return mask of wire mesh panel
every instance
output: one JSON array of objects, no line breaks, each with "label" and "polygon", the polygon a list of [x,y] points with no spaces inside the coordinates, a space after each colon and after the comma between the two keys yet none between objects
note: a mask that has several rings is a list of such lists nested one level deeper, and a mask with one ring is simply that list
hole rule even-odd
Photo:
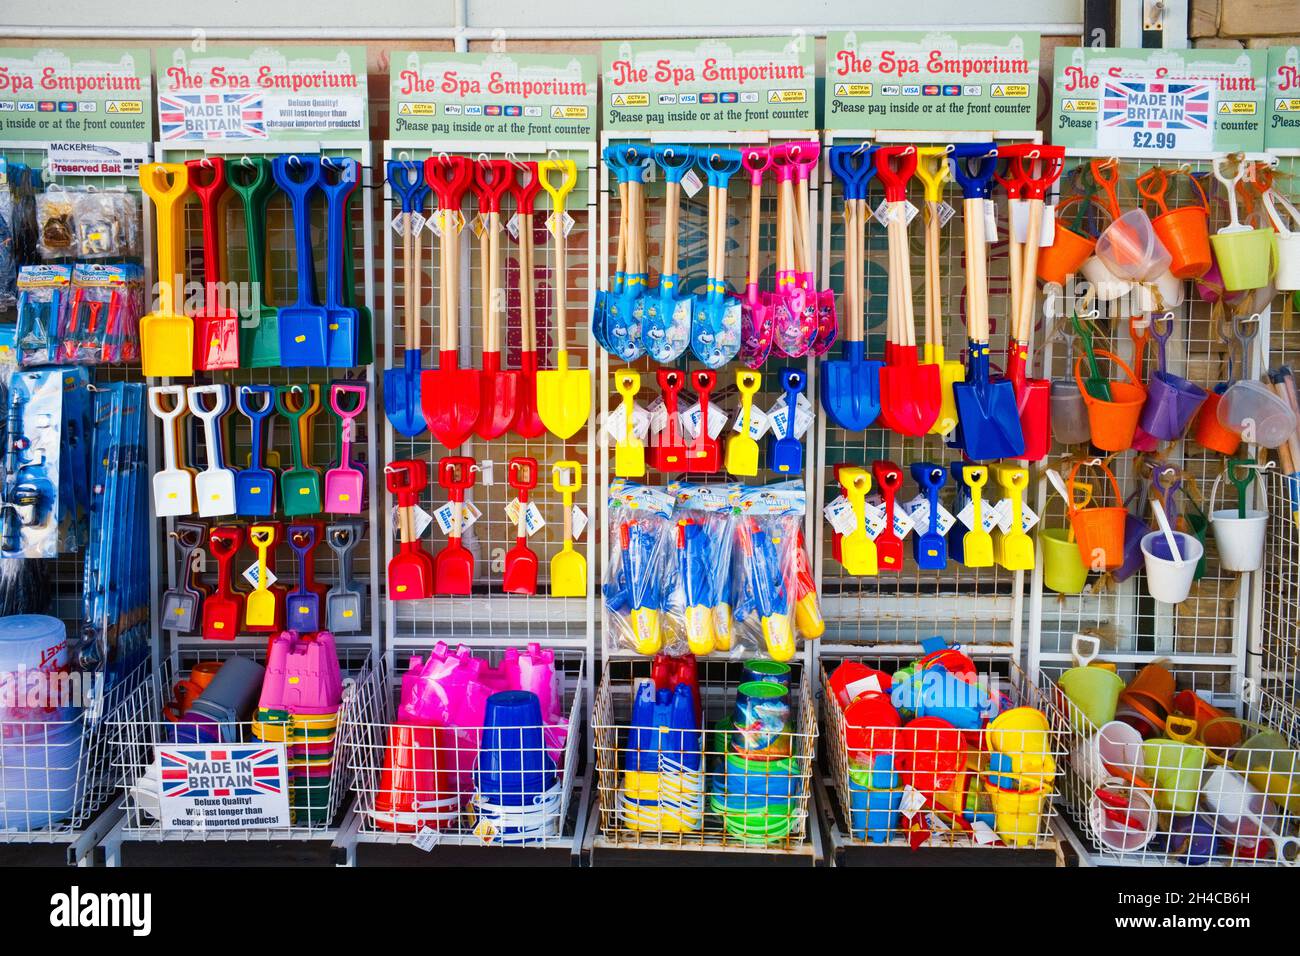
[{"label": "wire mesh panel", "polygon": [[151,666],[147,661],[97,696],[92,690],[90,702],[69,720],[45,722],[0,721],[0,842],[59,842],[72,839],[119,791],[119,771],[112,760],[107,718],[147,681]]},{"label": "wire mesh panel", "polygon": [[[828,650],[871,645],[887,651],[913,646],[937,632],[986,653],[1018,653],[1025,576],[1014,561],[987,560],[955,550],[965,526],[941,533],[956,544],[942,544],[942,558],[935,559],[933,539],[920,543],[921,529],[912,530],[903,540],[901,564],[873,575],[851,574],[841,555],[842,536],[823,514],[829,503],[846,503],[845,469],[863,468],[872,482],[867,504],[883,507],[879,482],[870,475],[874,462],[891,462],[902,469],[903,481],[896,498],[899,509],[910,511],[911,503],[928,495],[910,466],[927,463],[943,471],[937,501],[955,517],[966,497],[960,469],[962,450],[949,445],[951,428],[909,438],[885,427],[883,418],[865,430],[847,431],[823,414],[818,423],[817,553],[815,564],[828,629],[822,643]],[[967,348],[966,320],[971,307],[962,191],[950,176],[940,184],[935,212],[941,225],[927,236],[930,213],[919,178],[910,183],[907,197],[918,212],[907,231],[908,275],[895,278],[911,286],[916,315],[917,342],[935,346],[944,362],[961,364]],[[879,176],[869,180],[861,261],[865,354],[870,361],[885,356],[892,254],[885,226],[872,215],[884,215],[885,195]],[[844,183],[826,168],[823,178],[823,281],[841,298],[841,313],[851,308],[844,280],[849,226]],[[1005,220],[1001,218],[985,249],[990,329],[995,344],[1007,337],[1010,284]],[[992,472],[981,494],[982,510],[1006,506],[1011,493],[999,486]],[[937,335],[920,322],[931,307],[940,320]],[[828,132],[827,147],[865,141]],[[913,145],[944,147],[945,140]],[[841,361],[838,345],[827,358]]]},{"label": "wire mesh panel", "polygon": [[[339,713],[292,717],[288,723],[236,720],[202,724],[186,720],[179,703],[181,695],[180,685],[193,678],[196,666],[209,662],[224,665],[235,657],[264,662],[265,648],[207,645],[175,649],[164,661],[162,667],[133,690],[106,721],[114,777],[122,790],[123,834],[131,840],[271,840],[324,838],[334,832],[346,789],[340,728],[352,704],[346,693]],[[287,826],[245,827],[170,826],[163,823],[161,797],[166,786],[158,748],[188,745],[253,745],[264,750],[266,744],[284,744],[287,787],[291,822]],[[361,645],[338,650],[344,679],[354,678],[370,651]],[[213,800],[222,795],[213,790]]]},{"label": "wire mesh panel", "polygon": [[1052,722],[1046,699],[1014,662],[987,657],[978,659],[975,673],[963,673],[958,681],[943,666],[927,672],[911,659],[872,656],[859,658],[822,658],[820,678],[826,733],[827,766],[848,832],[844,836],[856,846],[951,847],[999,849],[1037,849],[1056,845],[1051,823],[1065,759],[1065,737]]},{"label": "wire mesh panel", "polygon": [[1300,678],[1296,675],[1300,664],[1300,478],[1274,472],[1265,476],[1266,504],[1270,516],[1266,534],[1260,611],[1261,631],[1261,683],[1263,692],[1296,712],[1300,712]]},{"label": "wire mesh panel", "polygon": [[[279,503],[266,521],[238,516],[179,519],[202,525],[201,546],[191,553],[191,581],[209,593],[217,591],[218,565],[207,538],[213,527],[237,527],[242,540],[231,561],[231,590],[239,601],[257,587],[259,555],[250,534],[257,524],[277,524],[276,538],[266,553],[280,621],[286,620],[286,594],[320,590],[319,630],[329,629],[327,590],[342,584],[340,552],[328,545],[329,530],[349,521],[360,521],[361,534],[346,558],[352,584],[370,582],[379,563],[379,543],[370,530],[380,509],[377,493],[379,392],[372,364],[350,369],[274,365],[197,373],[181,385],[220,384],[230,386],[230,409],[219,426],[226,468],[241,469],[252,465],[253,421],[235,407],[247,386],[297,386],[305,404],[320,403],[301,420],[302,464],[320,476],[341,463],[345,418],[330,407],[331,384],[366,388],[365,406],[348,426],[351,464],[363,470],[363,505],[359,514],[319,512],[299,518],[324,522],[311,554],[313,580],[305,583],[301,560],[291,548],[286,528],[295,521]],[[254,287],[245,210],[231,188],[218,209],[219,234],[212,249],[220,251],[227,288],[208,288],[204,280],[207,245],[200,202],[190,200],[181,207],[182,234],[181,267],[188,312],[201,310],[206,296],[227,295],[244,310],[260,301],[285,309],[296,301],[299,275],[291,199],[280,189],[272,189],[265,213],[265,250],[260,289]],[[369,146],[324,141],[318,144],[259,144],[259,150],[225,149],[210,143],[207,150],[156,148],[160,162],[176,163],[221,156],[228,170],[257,158],[320,154],[324,166],[332,157],[357,161],[360,180],[345,219],[353,261],[344,260],[344,275],[328,278],[326,203],[308,200],[309,241],[316,289],[337,285],[354,296],[361,315],[359,360],[375,349],[374,315],[374,204],[370,196],[377,187]],[[167,593],[183,589],[185,548],[174,517],[160,521],[154,561],[155,601],[154,632],[159,650],[205,643],[198,617],[188,631],[168,626],[161,612],[168,606]],[[360,589],[351,616],[334,620],[338,644],[377,648],[380,630],[378,588]],[[262,466],[275,472],[277,488],[293,464],[292,419],[273,410],[262,423]],[[194,415],[184,415],[177,442],[182,465],[197,471],[209,465],[203,424]],[[245,615],[229,639],[254,648],[265,643],[269,626],[250,627]],[[247,349],[262,320],[261,314],[241,319],[241,348]],[[151,465],[161,469],[161,423],[151,422]],[[153,210],[146,200],[146,232],[154,230]],[[350,410],[358,400],[343,396],[340,404]],[[253,408],[261,407],[261,395],[246,399]],[[285,404],[297,409],[297,397],[289,397]]]},{"label": "wire mesh panel", "polygon": [[[442,487],[440,462],[456,455],[472,460],[459,538],[472,568],[470,594],[439,594],[431,600],[397,600],[386,603],[388,644],[415,648],[440,638],[473,644],[538,641],[549,647],[587,648],[594,638],[591,573],[561,594],[553,577],[554,559],[562,550],[566,495],[555,482],[572,486],[573,548],[587,558],[595,501],[589,431],[585,426],[565,441],[546,429],[527,439],[512,429],[489,441],[473,433],[457,449],[447,449],[430,430],[408,437],[388,424],[385,429],[385,461],[418,460],[428,466],[428,489],[417,491],[416,544],[434,558],[448,546],[451,488]],[[548,225],[556,204],[543,190],[535,196],[531,236],[532,269],[525,268],[524,218],[509,191],[501,202],[498,270],[493,276],[474,189],[467,189],[460,206],[464,223],[453,243],[459,270],[451,299],[441,251],[445,240],[430,226],[421,233],[421,252],[410,281],[404,272],[401,203],[388,184],[384,209],[386,367],[399,370],[417,345],[405,327],[419,332],[420,365],[425,371],[444,367],[453,353],[460,369],[483,369],[487,331],[500,346],[500,369],[536,393],[531,381],[520,372],[535,344],[537,368],[556,369],[561,349],[567,350],[570,370],[592,369],[593,354],[587,329],[595,290],[590,276],[595,247],[594,151],[541,141],[476,143],[439,144],[474,163],[506,159],[521,180],[530,176],[521,167],[539,161],[574,162],[577,177],[558,222],[565,222],[565,288],[557,289],[559,237]],[[416,162],[450,154],[412,144],[387,142],[385,158]],[[527,588],[507,581],[516,555],[525,548],[536,558],[536,576]],[[452,392],[435,392],[437,378],[426,378],[418,393],[427,408],[456,402]],[[521,542],[514,502],[525,498],[533,508],[526,541]],[[384,556],[389,562],[398,551],[399,517],[394,509]],[[436,194],[421,208],[426,219],[438,220]],[[564,342],[558,339],[560,309],[566,322]],[[534,487],[520,490],[526,472],[531,472]],[[439,523],[426,523],[427,514],[440,514]],[[563,172],[548,177],[558,188]],[[377,574],[376,587],[388,578]]]},{"label": "wire mesh panel", "polygon": [[[1195,693],[1195,700],[1176,697],[1170,711],[1150,693],[1154,683],[1136,683],[1137,667],[1121,662],[1116,676],[1100,668],[1044,669],[1039,682],[1052,707],[1054,724],[1067,741],[1069,754],[1061,792],[1070,819],[1089,842],[1096,861],[1108,865],[1177,865],[1264,866],[1293,865],[1300,854],[1300,754],[1295,713],[1267,695],[1260,695],[1235,716],[1233,695],[1215,694],[1212,669],[1190,665],[1169,668],[1177,687]],[[1115,700],[1104,698],[1108,682],[1112,695],[1127,684],[1118,698],[1119,716],[1099,725],[1095,721],[1115,712]]]},{"label": "wire mesh panel", "polygon": [[[579,744],[584,710],[585,656],[579,651],[555,651],[551,679],[543,681],[535,723],[510,708],[533,706],[518,694],[501,694],[497,705],[457,684],[465,699],[446,702],[458,713],[479,706],[470,722],[433,723],[426,696],[438,681],[425,685],[418,666],[449,650],[431,643],[421,647],[410,644],[371,660],[358,678],[343,731],[349,786],[355,796],[360,838],[363,842],[551,847],[573,844],[576,821],[569,816],[580,759]],[[482,668],[476,666],[473,681],[519,683],[509,677],[520,658],[516,648],[479,651]]]},{"label": "wire mesh panel", "polygon": [[[1143,451],[1099,452],[1095,446],[1055,444],[1046,464],[1066,479],[1076,464],[1092,495],[1089,508],[1124,507],[1128,512],[1122,565],[1110,564],[1104,571],[1083,566],[1068,572],[1077,523],[1068,517],[1066,503],[1040,475],[1036,485],[1035,505],[1041,517],[1038,552],[1030,599],[1030,670],[1068,660],[1076,633],[1100,636],[1108,659],[1140,662],[1159,655],[1185,664],[1210,664],[1217,693],[1240,692],[1254,577],[1227,569],[1209,525],[1210,492],[1231,457],[1262,460],[1263,449],[1244,442],[1230,455],[1200,440],[1199,411],[1171,442],[1147,437]],[[1044,374],[1059,392],[1070,382],[1090,396],[1091,378],[1149,386],[1160,369],[1208,389],[1231,378],[1256,378],[1267,364],[1268,306],[1251,295],[1227,296],[1212,282],[1178,281],[1149,295],[1139,290],[1112,298],[1085,268],[1065,288],[1044,296]],[[1144,204],[1152,215],[1161,211],[1135,189],[1139,175],[1158,167],[1168,174],[1164,203],[1171,210],[1200,204],[1202,191],[1208,199],[1208,228],[1211,234],[1229,222],[1226,194],[1206,161],[1158,164],[1122,159],[1069,160],[1062,181],[1058,223],[1091,236],[1107,224],[1097,177],[1116,175],[1118,207],[1124,212]],[[1136,533],[1156,528],[1150,501],[1160,499],[1179,530],[1194,537],[1205,548],[1187,598],[1173,605],[1156,599]],[[1230,507],[1236,495],[1224,476],[1217,507]],[[1081,331],[1090,335],[1099,370],[1092,372]],[[1089,407],[1089,422],[1112,413]],[[1262,491],[1258,485],[1247,495],[1254,508]],[[1101,464],[1115,476],[1113,485],[1098,468]],[[1167,345],[1160,347],[1156,335],[1168,331]]]},{"label": "wire mesh panel", "polygon": [[693,684],[657,681],[656,666],[646,659],[608,660],[596,697],[592,728],[595,737],[599,824],[596,847],[703,849],[810,854],[808,818],[817,731],[814,699],[805,666],[792,663],[788,683],[757,687],[746,663],[702,659]]},{"label": "wire mesh panel", "polygon": [[[626,251],[642,233],[646,300],[660,303],[665,294],[703,305],[710,285],[708,272],[717,271],[727,294],[750,310],[750,302],[778,286],[778,199],[775,173],[770,169],[762,179],[756,220],[751,174],[742,169],[727,179],[725,208],[713,213],[715,188],[704,188],[699,156],[707,159],[712,151],[776,146],[809,140],[801,134],[657,132],[642,134],[603,134],[602,147],[639,144],[647,161],[654,150],[680,145],[694,152],[689,166],[700,178],[693,187],[688,174],[677,190],[676,281],[664,282],[668,248],[669,193],[666,173],[650,161],[636,209],[644,220],[642,231],[626,221],[631,209],[621,205],[620,194],[628,191],[606,163],[600,174],[602,235],[600,287],[612,302],[621,293],[620,234]],[[771,446],[779,436],[767,425],[759,441],[758,465],[753,476],[727,472],[727,445],[743,412],[738,377],[750,369],[736,359],[712,371],[716,379],[707,392],[710,404],[723,412],[703,422],[718,441],[714,452],[700,439],[675,426],[681,445],[681,466],[665,451],[660,468],[652,446],[671,447],[671,440],[646,436],[648,468],[633,481],[661,488],[673,482],[760,485],[789,479],[810,486],[815,460],[813,427],[797,441],[799,465],[782,471],[769,467]],[[686,343],[673,361],[657,362],[650,353],[628,362],[602,349],[597,390],[601,428],[599,500],[606,503],[616,475],[616,447],[625,437],[608,425],[625,400],[615,384],[620,372],[633,370],[640,385],[627,397],[650,416],[652,432],[669,433],[666,425],[668,393],[658,376],[675,370],[681,389],[675,396],[678,412],[699,423],[700,392],[692,373],[707,371]],[[801,373],[803,394],[818,416],[812,358],[780,358],[775,351],[757,368],[759,383],[752,400],[753,414],[766,413],[785,400],[780,372],[789,369]],[[806,252],[810,276],[817,276],[816,251],[820,172],[809,167]],[[616,526],[601,525],[601,580],[609,574],[612,553],[620,548]],[[629,652],[610,627],[602,629],[604,653],[615,655]],[[715,265],[710,247],[710,214],[721,227],[721,258]],[[803,647],[805,661],[812,661],[812,643]],[[810,517],[804,521],[805,539],[813,530]],[[791,233],[800,232],[793,209]]]}]

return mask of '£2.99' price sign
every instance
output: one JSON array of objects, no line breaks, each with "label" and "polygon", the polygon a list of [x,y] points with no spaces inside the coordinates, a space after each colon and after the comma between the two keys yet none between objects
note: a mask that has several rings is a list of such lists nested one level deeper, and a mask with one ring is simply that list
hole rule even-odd
[{"label": "'\u00a32.99' price sign", "polygon": [[1122,80],[1106,80],[1102,96],[1100,128],[1097,137],[1097,148],[1121,153],[1136,151],[1173,154],[1210,152],[1213,145],[1214,90],[1209,82],[1182,82]]}]

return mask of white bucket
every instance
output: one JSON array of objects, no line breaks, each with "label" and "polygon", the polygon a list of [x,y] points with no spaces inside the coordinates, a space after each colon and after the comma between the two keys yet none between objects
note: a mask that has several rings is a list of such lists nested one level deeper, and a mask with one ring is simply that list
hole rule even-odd
[{"label": "white bucket", "polygon": [[1100,786],[1108,777],[1123,776],[1137,776],[1141,761],[1142,735],[1129,724],[1119,720],[1113,720],[1099,727],[1096,733],[1080,742],[1072,753],[1075,769],[1088,783],[1090,788]]},{"label": "white bucket", "polygon": [[[1295,231],[1287,222],[1288,217],[1296,228],[1300,230],[1300,211],[1284,196],[1271,190],[1264,194],[1266,210],[1277,233],[1276,240],[1278,262],[1274,285],[1278,291],[1300,291],[1300,231]],[[1277,208],[1279,204],[1287,215],[1280,214]]]},{"label": "white bucket", "polygon": [[1091,796],[1089,808],[1089,821],[1096,837],[1106,848],[1119,853],[1137,852],[1145,848],[1152,840],[1156,831],[1157,815],[1150,796],[1143,790],[1132,788],[1124,781],[1118,778],[1110,778],[1101,785],[1125,794],[1130,806],[1119,815],[1127,817],[1127,825],[1112,818],[1105,813],[1105,805],[1095,793]]},{"label": "white bucket", "polygon": [[1179,532],[1174,532],[1182,558],[1181,566],[1173,559],[1163,530],[1147,533],[1141,540],[1141,548],[1145,562],[1147,589],[1151,597],[1158,601],[1177,605],[1188,598],[1197,565],[1203,554],[1203,547],[1195,537]]},{"label": "white bucket", "polygon": [[1105,302],[1113,301],[1128,294],[1134,288],[1134,283],[1130,280],[1117,277],[1102,260],[1093,254],[1081,267],[1080,271],[1095,289],[1097,300]]},{"label": "white bucket", "polygon": [[1220,474],[1213,483],[1209,500],[1210,512],[1210,521],[1219,555],[1219,563],[1224,570],[1235,572],[1253,572],[1262,568],[1268,514],[1264,510],[1248,509],[1245,518],[1239,517],[1236,508],[1214,510],[1215,495],[1224,476]]}]

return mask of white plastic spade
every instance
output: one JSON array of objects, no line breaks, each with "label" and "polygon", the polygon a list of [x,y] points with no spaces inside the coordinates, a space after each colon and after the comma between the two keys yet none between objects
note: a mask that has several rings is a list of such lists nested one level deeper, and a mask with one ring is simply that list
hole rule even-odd
[{"label": "white plastic spade", "polygon": [[[177,451],[178,419],[188,411],[184,385],[167,386],[154,386],[149,389],[149,405],[152,412],[162,423],[163,451],[163,467],[153,477],[154,510],[157,517],[189,516],[194,510],[194,480],[190,472],[180,466]],[[174,405],[169,409],[163,406],[163,397],[170,397]]]},{"label": "white plastic spade", "polygon": [[[230,402],[229,386],[220,384],[189,387],[187,392],[188,406],[191,413],[203,423],[207,460],[207,467],[196,476],[194,481],[198,502],[198,509],[200,517],[221,517],[235,514],[235,472],[225,466],[220,431],[220,420],[229,408]],[[213,398],[212,408],[204,407],[207,395]]]}]

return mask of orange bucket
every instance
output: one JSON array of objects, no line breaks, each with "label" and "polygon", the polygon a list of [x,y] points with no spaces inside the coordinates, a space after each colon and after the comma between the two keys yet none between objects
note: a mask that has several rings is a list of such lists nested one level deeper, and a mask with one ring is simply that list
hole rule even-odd
[{"label": "orange bucket", "polygon": [[1076,358],[1074,371],[1076,382],[1083,396],[1088,413],[1093,445],[1105,451],[1124,451],[1131,447],[1142,409],[1147,397],[1147,389],[1140,382],[1130,366],[1115,354],[1104,350],[1094,350],[1097,358],[1105,358],[1123,369],[1129,380],[1109,382],[1111,401],[1094,398],[1085,387],[1081,372],[1085,357]]},{"label": "orange bucket", "polygon": [[1216,389],[1210,393],[1200,409],[1195,423],[1194,434],[1195,441],[1204,448],[1225,455],[1234,455],[1241,444],[1241,436],[1222,425],[1219,421],[1217,411],[1223,394]]},{"label": "orange bucket", "polygon": [[[1181,170],[1170,174],[1157,167],[1140,176],[1136,185],[1141,195],[1153,201],[1161,212],[1151,220],[1156,234],[1171,256],[1170,272],[1179,279],[1199,279],[1208,272],[1213,261],[1208,226],[1208,201],[1202,188],[1193,176]],[[1201,203],[1170,209],[1166,206],[1165,197],[1170,177],[1181,173],[1188,177]]]},{"label": "orange bucket", "polygon": [[1175,679],[1170,671],[1160,663],[1151,663],[1142,668],[1119,697],[1120,708],[1131,710],[1157,731],[1163,731],[1168,717],[1174,712],[1174,700],[1176,689]]},{"label": "orange bucket", "polygon": [[1077,273],[1084,262],[1093,254],[1097,240],[1074,231],[1062,224],[1063,214],[1070,205],[1083,201],[1081,196],[1072,196],[1059,204],[1055,223],[1053,245],[1040,249],[1036,272],[1042,282],[1064,286],[1068,276]]},{"label": "orange bucket", "polygon": [[[1075,507],[1071,500],[1068,515],[1084,565],[1088,568],[1112,569],[1120,566],[1123,561],[1126,518],[1127,513],[1118,484],[1112,472],[1103,463],[1097,466],[1111,483],[1117,505],[1102,507]],[[1070,472],[1069,484],[1072,488],[1077,474],[1085,462],[1078,462]]]}]

